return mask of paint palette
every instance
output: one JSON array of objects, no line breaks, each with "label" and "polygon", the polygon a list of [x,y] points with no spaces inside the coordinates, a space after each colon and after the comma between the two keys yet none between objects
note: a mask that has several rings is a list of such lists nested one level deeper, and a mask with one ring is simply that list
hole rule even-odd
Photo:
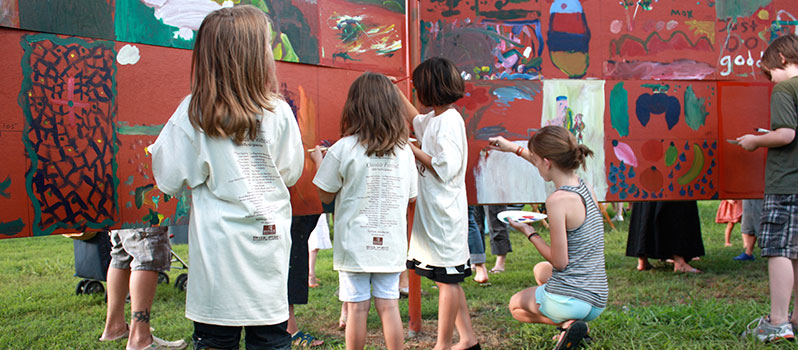
[{"label": "paint palette", "polygon": [[539,221],[544,219],[548,216],[542,213],[527,211],[511,210],[503,211],[497,214],[497,218],[505,223],[509,223],[509,220],[511,220],[522,223],[531,223]]}]

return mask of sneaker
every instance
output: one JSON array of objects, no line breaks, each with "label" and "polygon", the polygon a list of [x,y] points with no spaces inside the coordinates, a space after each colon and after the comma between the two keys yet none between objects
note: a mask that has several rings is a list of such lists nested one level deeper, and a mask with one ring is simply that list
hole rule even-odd
[{"label": "sneaker", "polygon": [[761,317],[754,320],[749,323],[746,330],[742,335],[744,337],[748,337],[755,335],[757,339],[765,343],[783,340],[793,341],[794,339],[793,329],[790,321],[776,326],[772,325],[769,321],[769,316],[764,317]]},{"label": "sneaker", "polygon": [[755,260],[755,257],[753,255],[749,255],[743,252],[739,255],[733,258],[733,260],[740,261],[750,261]]}]

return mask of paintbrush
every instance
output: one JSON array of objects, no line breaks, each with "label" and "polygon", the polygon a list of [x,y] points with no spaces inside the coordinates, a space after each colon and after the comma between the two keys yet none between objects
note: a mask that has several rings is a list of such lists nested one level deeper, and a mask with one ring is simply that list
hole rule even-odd
[{"label": "paintbrush", "polygon": [[763,133],[767,133],[771,132],[771,130],[762,128],[755,128],[755,131],[758,132]]},{"label": "paintbrush", "polygon": [[393,83],[396,84],[397,84],[405,80],[407,80],[412,77],[410,76],[406,76],[400,79],[393,80]]},{"label": "paintbrush", "polygon": [[[324,146],[319,146],[320,151],[325,151],[329,148]],[[307,149],[308,154],[309,153],[311,153],[316,149],[314,148],[310,149]]]},{"label": "paintbrush", "polygon": [[738,145],[739,143],[739,142],[733,139],[727,139],[726,141],[731,144],[733,144]]}]

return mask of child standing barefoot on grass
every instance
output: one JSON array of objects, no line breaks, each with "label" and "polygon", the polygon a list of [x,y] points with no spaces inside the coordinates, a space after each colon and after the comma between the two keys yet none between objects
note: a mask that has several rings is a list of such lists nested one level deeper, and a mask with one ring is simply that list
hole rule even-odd
[{"label": "child standing barefoot on grass", "polygon": [[[421,63],[413,72],[412,79],[419,101],[434,110],[424,115],[419,115],[417,109],[405,98],[406,118],[412,125],[421,144],[421,149],[410,143],[419,168],[419,199],[416,207],[408,255],[407,268],[436,282],[439,289],[438,330],[435,350],[462,349],[481,349],[473,331],[464,292],[460,285],[470,274],[468,240],[468,212],[465,185],[465,178],[467,163],[467,143],[463,118],[453,107],[453,103],[464,95],[465,84],[454,64],[449,60],[441,58],[431,58]],[[455,326],[461,338],[453,347],[451,343]]]},{"label": "child standing barefoot on grass", "polygon": [[768,271],[771,305],[769,315],[752,321],[750,325],[756,324],[755,328],[750,328],[743,335],[755,335],[760,341],[767,342],[784,339],[794,340],[793,324],[798,324],[798,302],[796,302],[792,314],[792,319],[788,319],[788,310],[792,295],[798,298],[798,232],[798,141],[795,136],[798,125],[798,44],[798,36],[789,34],[778,38],[772,42],[763,54],[761,67],[766,76],[776,84],[772,90],[770,112],[771,110],[770,132],[759,135],[748,134],[737,138],[739,145],[747,151],[752,151],[760,147],[767,147],[764,200],[762,210],[762,219],[758,240],[762,256],[768,258]]},{"label": "child standing barefoot on grass", "polygon": [[194,322],[194,349],[238,349],[243,327],[247,348],[290,350],[290,336],[286,330],[289,311],[287,285],[291,244],[291,207],[288,187],[297,183],[303,169],[304,153],[298,126],[290,107],[279,95],[274,62],[270,44],[270,23],[264,12],[252,6],[247,5],[217,10],[205,17],[197,34],[192,58],[191,95],[184,99],[164,127],[151,149],[154,175],[158,189],[173,196],[183,185],[191,188],[192,201],[189,230],[189,257],[191,276],[186,295],[186,317]]},{"label": "child standing barefoot on grass", "polygon": [[715,223],[726,223],[727,225],[724,232],[725,246],[729,247],[733,246],[730,241],[731,237],[731,233],[736,223],[741,221],[743,209],[741,201],[737,200],[721,200],[716,214]]},{"label": "child standing barefoot on grass", "polygon": [[608,289],[604,257],[604,228],[601,214],[593,190],[574,171],[580,166],[585,167],[585,158],[594,153],[585,146],[580,145],[568,130],[559,126],[545,126],[531,137],[528,143],[528,150],[501,137],[490,138],[490,148],[506,152],[513,152],[535,165],[543,179],[554,183],[557,189],[545,200],[550,229],[550,245],[538,234],[532,225],[510,221],[512,226],[523,233],[546,260],[534,266],[534,276],[540,286],[528,288],[517,293],[510,300],[509,307],[514,318],[522,322],[557,325],[565,329],[560,336],[556,349],[575,349],[588,332],[587,322],[597,318],[606,307]]},{"label": "child standing barefoot on grass", "polygon": [[344,108],[341,124],[342,138],[329,148],[323,160],[318,146],[311,155],[318,168],[313,182],[319,189],[321,201],[325,203],[335,200],[334,245],[334,269],[339,271],[339,298],[348,308],[345,330],[346,349],[364,349],[367,330],[367,320],[372,294],[381,320],[387,349],[398,350],[403,347],[403,327],[398,307],[400,274],[404,269],[407,246],[407,206],[417,195],[417,176],[412,152],[408,146],[408,129],[403,119],[401,95],[388,78],[381,74],[367,72],[355,80],[350,88]]}]

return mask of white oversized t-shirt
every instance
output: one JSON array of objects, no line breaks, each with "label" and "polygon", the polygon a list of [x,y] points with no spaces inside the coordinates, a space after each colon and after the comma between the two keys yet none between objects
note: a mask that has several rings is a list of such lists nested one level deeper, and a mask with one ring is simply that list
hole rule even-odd
[{"label": "white oversized t-shirt", "polygon": [[436,117],[434,111],[424,115],[419,115],[414,118],[413,123],[416,135],[421,143],[421,150],[432,157],[431,162],[437,176],[419,163],[419,189],[408,256],[409,260],[417,260],[423,264],[440,267],[451,267],[466,264],[470,256],[467,241],[468,220],[465,178],[467,163],[467,141],[463,119],[455,109],[450,108]]},{"label": "white oversized t-shirt", "polygon": [[338,193],[335,203],[334,240],[334,269],[338,271],[380,273],[400,272],[404,270],[407,247],[407,207],[409,199],[417,197],[417,175],[414,156],[409,146],[396,147],[394,155],[380,157],[366,155],[366,149],[358,140],[356,136],[347,136],[336,142],[328,151],[313,181],[321,190],[331,193]]},{"label": "white oversized t-shirt", "polygon": [[264,111],[258,136],[255,140],[238,145],[228,138],[210,138],[192,126],[187,115],[190,96],[184,99],[162,130],[151,150],[153,158],[153,172],[158,188],[165,193],[174,194],[184,185],[191,188],[192,201],[189,230],[189,263],[190,275],[186,298],[186,317],[193,321],[217,325],[233,326],[277,324],[288,320],[287,279],[291,242],[291,208],[288,187],[297,182],[303,169],[304,153],[298,126],[289,105],[281,100],[275,101],[275,112]]}]

